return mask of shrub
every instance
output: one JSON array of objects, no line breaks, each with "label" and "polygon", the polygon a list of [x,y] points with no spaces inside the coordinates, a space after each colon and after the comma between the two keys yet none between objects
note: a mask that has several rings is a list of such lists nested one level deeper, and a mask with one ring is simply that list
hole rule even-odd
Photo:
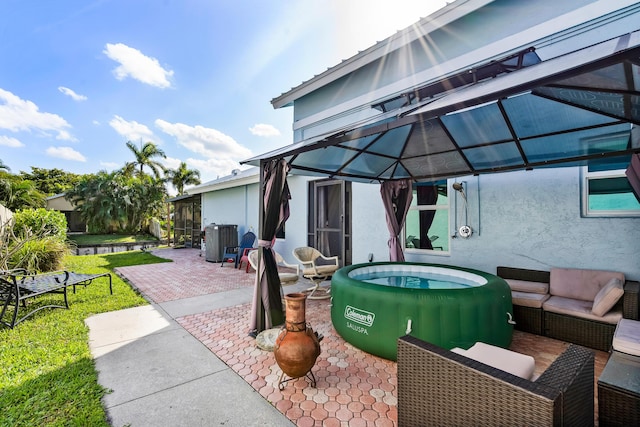
[{"label": "shrub", "polygon": [[31,272],[45,272],[60,269],[63,257],[70,251],[66,238],[66,218],[61,212],[38,209],[25,209],[15,213],[11,221],[6,223],[0,233],[0,269],[24,268]]},{"label": "shrub", "polygon": [[25,240],[20,247],[11,257],[9,261],[10,268],[24,268],[30,272],[44,272],[60,270],[62,266],[63,257],[69,253],[69,247],[65,242],[54,236],[45,236],[40,238]]},{"label": "shrub", "polygon": [[17,211],[14,215],[14,228],[16,235],[26,237],[24,233],[29,233],[39,235],[44,235],[56,238],[62,241],[66,240],[67,221],[65,216],[62,212],[41,208],[36,209],[24,209]]}]

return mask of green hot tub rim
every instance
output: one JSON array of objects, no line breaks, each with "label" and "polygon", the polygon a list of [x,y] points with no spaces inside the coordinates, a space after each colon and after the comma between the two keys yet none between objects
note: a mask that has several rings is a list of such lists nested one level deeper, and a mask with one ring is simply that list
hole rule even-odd
[{"label": "green hot tub rim", "polygon": [[[468,348],[476,341],[480,341],[506,348],[510,345],[513,332],[513,324],[509,323],[513,316],[510,288],[504,279],[492,274],[476,269],[443,264],[410,262],[376,262],[356,264],[343,267],[334,274],[332,280],[332,298],[331,315],[333,326],[342,338],[356,347],[375,355],[392,360],[396,360],[397,350],[397,338],[406,334],[406,320],[411,318],[414,326],[410,334],[445,348],[461,347]],[[348,277],[351,271],[365,267],[381,267],[387,265],[400,265],[441,268],[461,271],[477,275],[485,279],[487,283],[479,286],[457,289],[421,289],[401,288],[364,282]],[[459,311],[459,317],[464,317],[467,312],[457,308],[461,301],[467,301],[474,306],[481,304],[484,299],[501,307],[499,313],[484,313],[490,322],[486,330],[474,334],[470,332],[476,340],[468,339],[447,340],[446,333],[440,334],[424,326],[425,322],[432,324],[438,323],[437,327],[446,328],[449,323],[453,329],[474,329],[474,324],[469,327],[459,326],[456,321],[447,320],[447,309]],[[382,312],[371,309],[363,312],[377,312],[374,316],[381,320],[383,326],[376,326],[380,331],[366,324],[356,325],[346,318],[345,310],[355,304],[349,300],[354,294],[356,299],[364,299],[369,305],[365,309],[374,306],[382,308]],[[416,321],[424,317],[424,303],[430,311],[437,311],[437,319]],[[434,310],[430,305],[438,301],[438,305]],[[371,332],[373,336],[363,334],[363,330]],[[407,315],[400,311],[409,311]],[[468,312],[476,312],[475,308]],[[404,303],[411,307],[407,308]]]}]

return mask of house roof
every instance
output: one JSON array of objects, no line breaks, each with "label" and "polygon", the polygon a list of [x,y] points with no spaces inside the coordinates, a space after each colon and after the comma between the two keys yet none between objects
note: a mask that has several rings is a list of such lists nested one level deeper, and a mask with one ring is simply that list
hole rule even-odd
[{"label": "house roof", "polygon": [[57,193],[59,194],[52,195],[45,198],[45,200],[52,200],[60,198],[65,198],[63,197],[67,194],[65,193]]},{"label": "house roof", "polygon": [[186,194],[182,194],[184,195],[179,195],[172,198],[166,200],[166,202],[170,202],[174,203],[180,201],[189,199],[194,198],[194,195]]},{"label": "house roof", "polygon": [[199,194],[211,191],[226,189],[259,182],[259,169],[255,167],[251,167],[243,170],[235,169],[232,174],[204,183],[186,190],[186,193],[190,195]]},{"label": "house roof", "polygon": [[294,101],[373,62],[387,55],[392,51],[412,42],[428,36],[428,34],[494,1],[495,0],[458,0],[452,2],[430,15],[421,19],[415,24],[398,31],[393,35],[384,40],[379,42],[317,75],[275,98],[271,102],[274,109],[292,105]]},{"label": "house roof", "polygon": [[540,167],[578,165],[590,160],[630,154],[640,151],[640,139],[637,131],[631,132],[632,125],[640,126],[640,84],[636,76],[640,75],[640,31],[636,31],[481,82],[476,82],[423,101],[412,111],[394,112],[380,115],[375,122],[362,124],[308,140],[246,160],[241,163],[257,165],[263,160],[285,158],[292,167],[292,173],[329,176],[368,182],[411,177],[414,181],[430,181],[448,177]]}]

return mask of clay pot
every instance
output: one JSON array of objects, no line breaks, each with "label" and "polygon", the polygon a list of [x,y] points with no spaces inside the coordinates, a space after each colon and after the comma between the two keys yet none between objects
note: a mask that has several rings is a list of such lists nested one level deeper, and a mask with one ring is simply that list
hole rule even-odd
[{"label": "clay pot", "polygon": [[320,346],[318,338],[311,327],[307,325],[305,320],[306,300],[306,295],[301,293],[293,293],[285,295],[286,317],[285,326],[277,338],[274,347],[274,353],[276,361],[279,366],[285,374],[292,378],[304,377],[311,369],[320,353]]}]

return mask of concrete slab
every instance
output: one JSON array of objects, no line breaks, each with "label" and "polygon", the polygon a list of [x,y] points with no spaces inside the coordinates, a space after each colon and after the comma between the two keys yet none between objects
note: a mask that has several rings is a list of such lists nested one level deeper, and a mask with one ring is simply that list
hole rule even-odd
[{"label": "concrete slab", "polygon": [[170,329],[164,332],[145,336],[131,341],[108,352],[108,347],[102,347],[102,354],[95,359],[100,384],[113,391],[104,397],[104,403],[107,408],[177,386],[228,368],[225,364],[216,357],[201,343],[183,329]]},{"label": "concrete slab", "polygon": [[109,413],[112,426],[150,427],[163,426],[214,426],[223,425],[227,427],[280,426],[291,426],[295,425],[255,391],[240,377],[232,371],[228,369],[223,371],[182,384],[169,390],[165,390],[110,408]]},{"label": "concrete slab", "polygon": [[251,302],[253,290],[241,288],[223,292],[169,301],[159,304],[173,319],[188,315],[206,312],[217,309],[232,306],[239,305]]},{"label": "concrete slab", "polygon": [[[104,397],[103,402],[112,426],[157,426],[161,425],[182,426],[208,425],[243,426],[285,426],[294,424],[265,399],[207,348],[174,320],[178,317],[251,302],[253,290],[245,288],[230,291],[139,307],[92,316],[85,321],[89,329],[90,350],[95,361],[99,385],[113,391]],[[295,291],[296,286],[286,288],[287,293]]]},{"label": "concrete slab", "polygon": [[170,329],[182,329],[179,325],[163,312],[152,305],[147,305],[138,307],[95,315],[86,319],[85,324],[90,328],[89,339],[89,343],[92,351],[106,345],[112,346],[121,343],[126,343],[131,340]]},{"label": "concrete slab", "polygon": [[[173,319],[189,315],[207,312],[213,310],[252,302],[253,294],[253,289],[240,288],[228,291],[164,302],[158,304]],[[291,285],[283,287],[283,292],[286,293],[300,292],[309,288],[310,284],[308,281],[304,280]]]}]

